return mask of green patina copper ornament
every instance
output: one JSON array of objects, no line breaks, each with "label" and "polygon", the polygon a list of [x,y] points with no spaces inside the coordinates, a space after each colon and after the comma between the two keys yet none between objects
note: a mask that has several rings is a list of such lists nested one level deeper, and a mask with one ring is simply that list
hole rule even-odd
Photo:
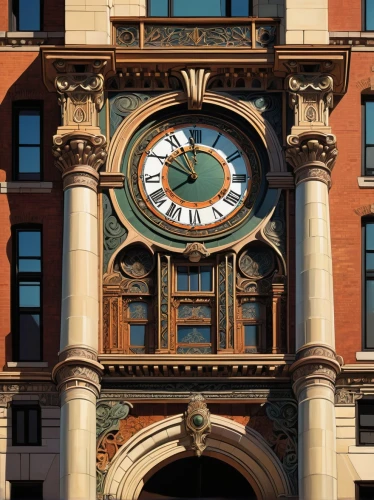
[{"label": "green patina copper ornament", "polygon": [[198,414],[195,414],[192,420],[194,425],[199,428],[200,427],[204,424],[204,419],[202,415]]}]

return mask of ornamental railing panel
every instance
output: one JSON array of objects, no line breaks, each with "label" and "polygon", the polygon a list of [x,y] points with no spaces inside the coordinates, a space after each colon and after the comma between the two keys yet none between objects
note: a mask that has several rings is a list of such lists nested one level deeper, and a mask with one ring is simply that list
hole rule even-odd
[{"label": "ornamental railing panel", "polygon": [[114,24],[114,44],[127,49],[194,48],[221,48],[266,49],[271,48],[278,43],[279,29],[279,21],[272,19],[250,19],[225,20],[225,24],[216,20],[213,24],[211,19],[207,21],[198,21],[169,19],[157,20],[151,19],[146,21],[132,22],[119,22]]}]

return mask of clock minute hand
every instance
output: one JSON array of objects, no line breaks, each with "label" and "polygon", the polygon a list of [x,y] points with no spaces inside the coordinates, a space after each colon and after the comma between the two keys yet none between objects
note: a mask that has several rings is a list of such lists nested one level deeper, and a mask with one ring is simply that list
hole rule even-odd
[{"label": "clock minute hand", "polygon": [[[179,167],[183,169],[183,171],[189,175],[192,173],[185,167],[185,165],[176,158],[173,158],[173,162],[175,162]],[[172,162],[167,161],[166,163],[167,163],[171,166],[173,166]]]},{"label": "clock minute hand", "polygon": [[192,147],[193,157],[193,161],[196,166],[197,161],[197,157],[196,146],[194,138],[191,136],[189,139],[189,141]]}]

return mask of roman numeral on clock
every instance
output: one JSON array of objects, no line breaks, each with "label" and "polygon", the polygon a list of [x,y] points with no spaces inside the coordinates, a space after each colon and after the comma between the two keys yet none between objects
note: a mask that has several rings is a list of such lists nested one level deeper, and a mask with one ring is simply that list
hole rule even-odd
[{"label": "roman numeral on clock", "polygon": [[172,202],[170,206],[165,215],[167,215],[165,216],[171,218],[174,220],[180,221],[181,214],[182,208],[177,206],[176,204]]},{"label": "roman numeral on clock", "polygon": [[224,215],[218,211],[218,210],[213,207],[212,208],[214,217],[216,220],[222,217]]},{"label": "roman numeral on clock", "polygon": [[178,148],[182,146],[181,145],[178,140],[176,136],[175,135],[171,135],[168,137],[164,139],[171,144],[172,148],[173,151]]},{"label": "roman numeral on clock", "polygon": [[165,159],[166,161],[167,155],[163,156],[162,155],[160,156],[156,154],[151,151],[147,152],[148,157],[153,158],[157,158],[163,166]]},{"label": "roman numeral on clock", "polygon": [[201,143],[202,141],[202,131],[198,129],[190,129],[190,134],[193,139],[195,143]]},{"label": "roman numeral on clock", "polygon": [[190,225],[196,226],[194,225],[198,224],[201,224],[201,221],[200,216],[198,210],[189,210],[189,215]]},{"label": "roman numeral on clock", "polygon": [[212,148],[216,148],[215,147],[217,144],[222,134],[220,133],[219,133],[216,138],[212,146]]},{"label": "roman numeral on clock", "polygon": [[[145,183],[159,183],[160,181],[160,173],[153,175],[146,174],[145,179]],[[235,182],[234,180],[233,182]]]},{"label": "roman numeral on clock", "polygon": [[240,158],[241,155],[239,151],[238,150],[231,154],[232,155],[227,156],[226,160],[229,164],[230,163],[239,158]]},{"label": "roman numeral on clock", "polygon": [[232,182],[235,183],[245,183],[247,179],[247,176],[244,174],[233,174],[232,178]]},{"label": "roman numeral on clock", "polygon": [[149,197],[157,207],[159,207],[164,203],[168,200],[167,199],[164,191],[162,188],[159,188],[159,189],[149,195]]},{"label": "roman numeral on clock", "polygon": [[235,206],[238,202],[240,199],[240,195],[232,191],[229,191],[229,192],[225,198],[222,200],[232,206]]}]

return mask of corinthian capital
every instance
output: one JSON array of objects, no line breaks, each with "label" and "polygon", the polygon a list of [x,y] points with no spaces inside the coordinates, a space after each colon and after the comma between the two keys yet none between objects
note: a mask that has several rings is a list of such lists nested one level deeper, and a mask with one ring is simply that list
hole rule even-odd
[{"label": "corinthian capital", "polygon": [[106,138],[102,135],[93,135],[85,132],[75,131],[74,132],[62,135],[55,135],[53,138],[53,154],[55,158],[55,165],[61,171],[64,182],[65,189],[73,184],[81,184],[96,190],[97,184],[99,177],[98,171],[105,161],[107,156],[106,147]]},{"label": "corinthian capital", "polygon": [[338,152],[336,145],[336,139],[334,135],[315,132],[306,132],[297,136],[293,135],[288,136],[287,140],[288,146],[286,152],[286,161],[293,167],[296,178],[296,184],[309,180],[318,180],[324,182],[329,188],[331,184],[331,172],[334,166]]}]

